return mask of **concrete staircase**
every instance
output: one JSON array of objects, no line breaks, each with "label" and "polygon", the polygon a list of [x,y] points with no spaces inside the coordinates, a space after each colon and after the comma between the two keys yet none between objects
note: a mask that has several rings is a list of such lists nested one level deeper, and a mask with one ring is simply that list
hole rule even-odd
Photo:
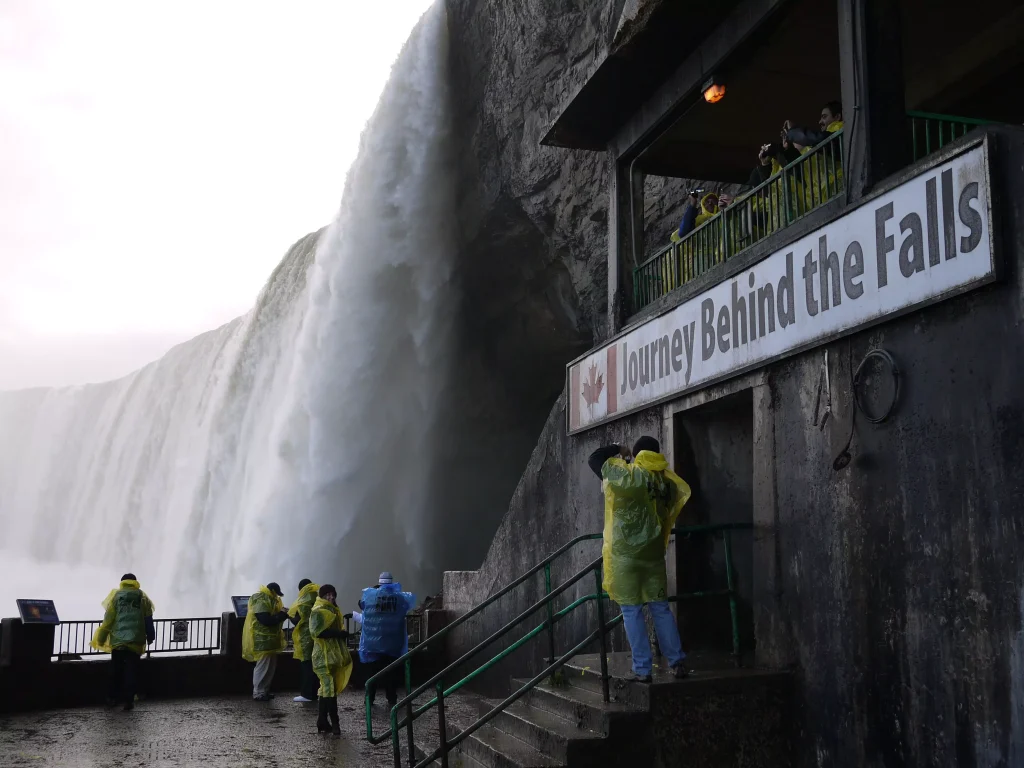
[{"label": "concrete staircase", "polygon": [[[688,680],[674,680],[666,669],[656,669],[653,684],[629,683],[629,654],[611,654],[609,667],[611,702],[606,705],[601,694],[600,659],[595,655],[582,655],[566,666],[556,683],[544,682],[461,743],[449,756],[449,768],[530,768],[600,766],[604,768],[645,768],[649,766],[675,766],[683,755],[687,766],[727,766],[731,768],[787,765],[788,745],[779,722],[786,705],[785,696],[771,695],[788,689],[789,674],[750,669],[698,669]],[[468,714],[447,719],[449,739],[462,732],[473,722],[474,715],[489,712],[499,701],[478,698]],[[527,680],[514,679],[511,690],[519,689]],[[719,719],[709,725],[708,714]]]}]

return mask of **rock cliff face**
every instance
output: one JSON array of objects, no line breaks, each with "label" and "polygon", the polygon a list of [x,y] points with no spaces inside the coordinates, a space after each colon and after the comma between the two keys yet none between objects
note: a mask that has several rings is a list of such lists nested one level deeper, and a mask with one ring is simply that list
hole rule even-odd
[{"label": "rock cliff face", "polygon": [[[666,0],[446,0],[451,41],[450,60],[459,146],[459,220],[461,240],[459,272],[465,298],[459,310],[461,334],[457,381],[445,406],[447,422],[460,425],[450,445],[438,447],[459,470],[460,480],[441,494],[447,503],[477,507],[483,523],[478,530],[465,533],[464,559],[447,563],[449,568],[476,568],[504,514],[541,434],[563,427],[557,417],[544,427],[564,383],[565,364],[600,340],[606,329],[609,178],[611,172],[606,153],[545,147],[539,143],[559,112],[608,54],[628,44],[652,10]],[[647,225],[652,231],[649,248],[659,245],[678,222],[685,181],[655,180],[649,183]]]},{"label": "rock cliff face", "polygon": [[[485,523],[467,544],[466,562],[450,563],[449,567],[475,567],[504,513],[564,382],[565,364],[601,339],[606,330],[609,181],[611,170],[606,153],[546,147],[539,142],[561,110],[608,54],[628,45],[660,0],[446,0],[451,41],[450,58],[458,140],[463,149],[458,162],[461,246],[459,272],[463,285],[458,382],[447,405],[449,423],[459,424],[458,439],[441,450],[464,471],[451,501],[477,506]],[[651,179],[646,197],[649,252],[663,243],[678,222],[687,181]]]},{"label": "rock cliff face", "polygon": [[461,245],[459,273],[465,298],[459,310],[461,335],[457,382],[447,403],[449,423],[459,424],[457,437],[442,449],[459,469],[460,480],[450,492],[452,503],[474,505],[485,522],[466,544],[466,561],[447,563],[448,567],[476,567],[502,517],[564,381],[564,364],[590,347],[606,313],[607,169],[604,154],[542,147],[539,141],[561,105],[575,91],[606,50],[623,2],[528,0],[447,0],[451,47],[450,60],[459,144],[463,147],[458,166]]}]

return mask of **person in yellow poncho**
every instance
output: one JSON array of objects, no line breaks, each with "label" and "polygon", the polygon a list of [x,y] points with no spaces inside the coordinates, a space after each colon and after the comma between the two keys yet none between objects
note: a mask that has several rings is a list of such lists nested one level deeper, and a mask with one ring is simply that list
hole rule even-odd
[{"label": "person in yellow poncho", "polygon": [[126,573],[122,577],[118,588],[110,592],[101,604],[104,608],[104,619],[95,632],[90,645],[97,650],[111,654],[111,675],[107,701],[108,706],[114,706],[120,697],[124,710],[128,711],[134,707],[138,662],[147,645],[155,640],[155,627],[153,621],[154,606],[151,600],[142,590],[134,574]]},{"label": "person in yellow poncho", "polygon": [[677,625],[667,603],[667,575],[665,556],[672,528],[683,506],[690,498],[690,487],[670,470],[656,438],[645,436],[636,441],[631,455],[627,448],[617,445],[606,446],[594,452],[587,463],[601,477],[605,498],[605,518],[603,549],[604,588],[621,609],[625,628],[632,652],[633,670],[637,682],[652,682],[651,650],[642,610],[646,604],[653,620],[659,644],[677,679],[688,675]]},{"label": "person in yellow poncho", "polygon": [[304,578],[298,585],[299,595],[288,611],[294,626],[292,633],[293,647],[293,658],[300,662],[300,694],[292,700],[298,703],[309,703],[316,699],[316,676],[313,670],[312,662],[313,640],[309,631],[309,621],[310,613],[317,598],[319,586]]},{"label": "person in yellow poncho", "polygon": [[312,655],[313,667],[320,682],[317,727],[319,734],[331,730],[335,736],[340,736],[340,724],[337,705],[337,697],[347,686],[353,667],[352,660],[345,641],[349,635],[344,629],[343,616],[336,603],[337,590],[330,584],[320,587],[319,594],[310,614],[309,628],[314,644]]},{"label": "person in yellow poncho", "polygon": [[288,613],[284,610],[282,600],[283,593],[277,582],[269,582],[250,597],[243,629],[242,648],[242,655],[245,660],[256,663],[253,674],[253,699],[259,701],[267,701],[275,697],[269,691],[276,669],[277,657],[285,648],[285,638],[282,624],[288,617]]}]

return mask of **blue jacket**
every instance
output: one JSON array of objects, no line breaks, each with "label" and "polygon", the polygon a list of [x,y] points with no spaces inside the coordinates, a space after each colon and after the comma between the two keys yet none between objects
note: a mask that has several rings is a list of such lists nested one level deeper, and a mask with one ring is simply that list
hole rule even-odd
[{"label": "blue jacket", "polygon": [[415,597],[412,593],[402,592],[400,583],[392,583],[364,589],[359,604],[363,612],[362,629],[360,637],[359,652],[361,662],[370,663],[384,657],[398,658],[408,652],[408,632],[406,624],[406,615],[415,605]]}]

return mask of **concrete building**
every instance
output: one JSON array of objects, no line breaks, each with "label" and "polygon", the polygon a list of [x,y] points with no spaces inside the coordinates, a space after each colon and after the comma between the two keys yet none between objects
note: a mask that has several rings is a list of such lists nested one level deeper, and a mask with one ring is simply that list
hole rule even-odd
[{"label": "concrete building", "polygon": [[[1010,0],[973,7],[920,0],[741,0],[711,4],[639,2],[618,36],[626,41],[600,63],[551,123],[544,144],[604,153],[610,170],[605,341],[566,366],[566,391],[550,418],[481,570],[446,574],[444,601],[455,616],[465,612],[566,541],[601,529],[600,487],[585,463],[595,447],[652,433],[695,493],[681,524],[750,524],[732,537],[742,651],[756,667],[793,673],[794,765],[1024,765],[1024,522],[1024,361],[1021,353],[1024,285],[1024,105],[1017,92],[1024,79],[1024,9]],[[695,536],[673,543],[671,577],[679,594],[714,588],[728,578],[721,539]],[[842,103],[842,123],[749,185],[762,145],[779,143],[783,121],[816,127],[823,104]],[[730,650],[728,605],[711,599],[687,602],[678,615],[689,648]],[[673,243],[687,181],[736,195],[733,204]],[[539,582],[453,634],[452,652],[467,649],[544,594]],[[564,620],[557,635],[560,648],[586,635],[594,621],[592,606]],[[598,550],[583,543],[555,568],[555,583],[582,568]],[[547,654],[542,647],[507,661],[502,671],[537,670]]]}]

